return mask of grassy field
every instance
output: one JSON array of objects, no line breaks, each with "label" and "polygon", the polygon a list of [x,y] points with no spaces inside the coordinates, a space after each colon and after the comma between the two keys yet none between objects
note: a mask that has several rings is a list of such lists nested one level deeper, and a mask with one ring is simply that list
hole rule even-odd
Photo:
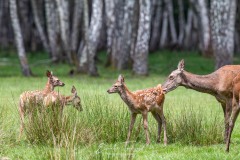
[{"label": "grassy field", "polygon": [[[204,74],[211,73],[214,68],[214,61],[210,59],[205,59],[194,53],[185,53],[163,52],[150,55],[149,64],[149,69],[150,73],[148,77],[143,77],[133,76],[129,70],[120,72],[110,68],[104,68],[104,54],[100,55],[99,69],[100,77],[96,78],[92,78],[85,75],[77,75],[73,77],[68,77],[68,72],[72,67],[66,64],[54,65],[48,63],[47,56],[40,53],[34,53],[34,56],[29,57],[32,70],[36,76],[32,78],[26,78],[21,76],[18,60],[14,53],[1,53],[0,56],[0,125],[0,157],[8,157],[12,159],[101,159],[180,159],[239,159],[240,137],[240,132],[239,120],[238,119],[233,133],[230,153],[225,153],[225,146],[223,142],[223,114],[220,105],[212,96],[180,87],[173,91],[167,94],[164,106],[164,111],[167,122],[167,128],[169,145],[165,146],[162,143],[156,144],[157,124],[149,113],[149,127],[151,140],[151,144],[146,146],[141,116],[139,115],[136,122],[129,146],[125,147],[125,142],[127,135],[129,120],[129,112],[126,106],[117,94],[108,95],[106,91],[115,81],[120,73],[124,75],[126,84],[130,90],[134,90],[152,87],[160,83],[164,83],[167,75],[176,68],[179,60],[185,59],[185,69],[196,74]],[[27,122],[25,131],[23,137],[19,140],[18,138],[20,121],[18,111],[18,100],[19,96],[23,91],[40,89],[45,86],[46,80],[45,73],[47,69],[52,71],[67,85],[57,89],[61,94],[69,95],[73,84],[75,86],[82,100],[83,112],[79,112],[70,106],[66,107],[62,117],[57,116],[56,121],[53,121],[51,110],[44,116],[44,120],[32,123],[29,119]],[[235,58],[234,62],[239,64],[239,58]],[[41,117],[42,115],[38,113],[35,117]]]}]

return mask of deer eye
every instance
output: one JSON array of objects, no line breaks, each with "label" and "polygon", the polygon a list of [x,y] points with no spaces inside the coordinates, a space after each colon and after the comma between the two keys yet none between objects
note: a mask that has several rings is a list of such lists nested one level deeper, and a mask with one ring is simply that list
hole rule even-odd
[{"label": "deer eye", "polygon": [[172,80],[175,78],[172,76],[170,76],[169,79]]},{"label": "deer eye", "polygon": [[114,86],[114,88],[118,88],[118,86]]}]

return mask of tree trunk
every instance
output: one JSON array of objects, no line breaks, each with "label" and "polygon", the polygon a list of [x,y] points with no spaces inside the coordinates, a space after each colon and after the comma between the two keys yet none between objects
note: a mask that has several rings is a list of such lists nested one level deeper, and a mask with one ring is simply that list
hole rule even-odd
[{"label": "tree trunk", "polygon": [[165,7],[163,11],[162,26],[161,31],[160,44],[160,48],[164,48],[165,47],[167,43],[168,29],[168,12]]},{"label": "tree trunk", "polygon": [[166,8],[167,6],[168,15],[169,19],[169,23],[171,38],[171,45],[175,45],[177,42],[177,35],[175,27],[175,22],[173,14],[173,5],[172,0],[164,0],[165,2],[166,7],[165,5]]},{"label": "tree trunk", "polygon": [[154,51],[158,49],[159,45],[158,46],[160,38],[158,37],[160,37],[160,33],[162,18],[162,0],[156,0],[155,5],[152,7],[155,7],[154,16],[152,20],[152,25],[150,40],[149,49],[150,51]]},{"label": "tree trunk", "polygon": [[10,14],[12,22],[13,29],[15,38],[15,42],[17,47],[19,59],[21,64],[22,72],[24,76],[31,76],[32,74],[32,73],[29,67],[27,59],[25,52],[24,44],[23,43],[23,39],[19,22],[18,15],[16,0],[10,0]]},{"label": "tree trunk", "polygon": [[188,11],[187,16],[187,20],[185,26],[185,32],[184,43],[184,47],[185,49],[189,49],[191,46],[192,45],[191,40],[191,32],[193,23],[193,19],[194,15],[192,8],[189,8]]},{"label": "tree trunk", "polygon": [[88,52],[89,38],[89,11],[88,0],[84,0],[83,2],[84,8],[83,6],[84,11],[83,9],[84,30],[84,45],[83,47],[81,42],[79,48],[79,54],[78,52],[79,58],[79,66],[77,68],[78,72],[80,72],[87,73],[88,71],[88,65],[87,56]]},{"label": "tree trunk", "polygon": [[[72,20],[73,26],[72,24],[71,40],[71,51],[72,57],[75,57],[77,54],[77,47],[79,43],[80,37],[81,24],[80,22],[82,17],[83,7],[82,8],[83,4],[83,1],[81,0],[74,0],[74,11]],[[75,65],[77,65],[76,63],[77,59],[75,62]]]},{"label": "tree trunk", "polygon": [[209,53],[210,43],[210,26],[209,22],[208,11],[207,6],[205,0],[196,0],[198,1],[194,3],[196,7],[196,9],[198,13],[198,20],[200,31],[200,49],[203,55],[208,56],[212,56],[208,54],[212,53],[210,51]]},{"label": "tree trunk", "polygon": [[59,32],[60,32],[59,22],[57,17],[56,4],[51,0],[45,0],[46,17],[47,25],[48,38],[50,43],[51,55],[52,60],[53,62],[57,62],[61,60],[62,60],[61,54],[61,50],[62,50],[60,46],[61,46],[61,41]]},{"label": "tree trunk", "polygon": [[97,49],[99,39],[100,35],[100,31],[102,26],[102,16],[103,4],[102,0],[93,0],[92,9],[92,13],[90,25],[88,33],[89,35],[88,52],[88,74],[91,76],[98,76],[98,73],[95,60]]},{"label": "tree trunk", "polygon": [[113,37],[111,53],[111,63],[114,68],[118,68],[119,61],[121,57],[122,43],[123,31],[124,7],[124,1],[122,0],[117,0],[116,6],[119,6],[115,8],[115,19],[116,17],[115,26],[113,32]]},{"label": "tree trunk", "polygon": [[216,69],[220,68],[220,67],[228,64],[232,64],[233,60],[234,42],[234,36],[236,7],[236,1],[234,0],[220,0],[222,1],[216,0],[212,0],[211,3],[211,33],[214,56],[216,61],[215,68]]},{"label": "tree trunk", "polygon": [[184,8],[183,0],[178,0],[179,12],[179,27],[178,42],[178,46],[182,46],[183,45],[184,33],[185,33],[184,30],[185,23]]},{"label": "tree trunk", "polygon": [[149,0],[140,0],[140,4],[139,2],[140,7],[139,14],[140,14],[139,19],[137,40],[135,48],[134,58],[133,61],[134,61],[133,66],[133,72],[138,75],[147,75],[148,73],[148,50],[150,30],[150,19],[151,15],[150,8],[151,4]]},{"label": "tree trunk", "polygon": [[71,65],[73,62],[71,55],[70,41],[70,29],[69,12],[69,7],[68,0],[56,0],[56,2],[58,10],[60,25],[60,34],[63,45],[64,51],[66,53],[67,57],[68,60]]},{"label": "tree trunk", "polygon": [[33,13],[34,21],[39,34],[39,36],[41,40],[45,50],[49,53],[50,52],[50,48],[48,40],[45,32],[44,29],[43,25],[41,23],[38,13],[37,5],[36,0],[31,0],[31,2]]},{"label": "tree trunk", "polygon": [[106,22],[107,41],[107,57],[108,55],[106,66],[110,66],[112,64],[111,59],[112,61],[112,47],[114,34],[114,30],[116,22],[114,21],[116,21],[115,14],[114,9],[115,11],[115,0],[104,0],[105,4],[105,8]]},{"label": "tree trunk", "polygon": [[129,65],[130,55],[131,46],[132,30],[133,28],[132,23],[134,10],[134,6],[135,0],[127,0],[125,3],[124,12],[123,25],[121,37],[121,42],[118,55],[118,61],[117,68],[118,70],[127,69]]}]

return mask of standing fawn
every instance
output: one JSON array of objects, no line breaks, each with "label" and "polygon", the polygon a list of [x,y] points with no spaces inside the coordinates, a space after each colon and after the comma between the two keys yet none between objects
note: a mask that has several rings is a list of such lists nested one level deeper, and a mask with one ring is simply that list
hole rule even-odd
[{"label": "standing fawn", "polygon": [[[57,92],[53,91],[49,93],[43,98],[43,102],[38,104],[37,105],[34,101],[33,103],[30,101],[28,106],[25,107],[23,112],[20,113],[21,119],[21,129],[24,129],[22,128],[24,125],[24,117],[26,113],[32,114],[28,113],[33,111],[31,109],[29,112],[28,108],[29,110],[32,106],[30,105],[34,105],[33,107],[37,109],[37,107],[42,107],[43,105],[43,109],[46,109],[48,107],[60,107],[60,112],[62,113],[65,106],[68,105],[73,104],[71,105],[79,111],[80,111],[84,110],[82,109],[81,100],[79,96],[77,95],[77,91],[75,87],[73,86],[71,91],[72,95],[68,96],[65,96],[61,95]],[[22,130],[21,131],[22,133]]]},{"label": "standing fawn", "polygon": [[24,113],[27,107],[30,103],[37,104],[43,104],[43,100],[45,96],[49,93],[53,91],[56,86],[64,86],[65,84],[59,80],[56,76],[53,76],[52,72],[48,71],[47,70],[46,74],[48,78],[48,80],[44,89],[43,90],[27,91],[23,92],[20,96],[19,105],[19,111],[21,124],[20,125],[20,134],[19,136],[20,138],[23,130],[24,124],[23,125],[24,117]]},{"label": "standing fawn", "polygon": [[121,75],[119,75],[118,80],[113,85],[111,88],[106,91],[110,94],[113,93],[118,93],[122,99],[128,106],[129,110],[131,113],[131,120],[127,137],[126,145],[127,143],[128,145],[131,134],[136,118],[137,114],[142,114],[143,120],[143,124],[145,132],[146,138],[146,144],[149,144],[150,142],[148,130],[148,112],[151,112],[153,116],[156,120],[158,123],[158,132],[157,141],[159,144],[160,140],[161,128],[163,124],[164,132],[164,144],[167,145],[167,140],[166,125],[165,118],[163,112],[164,94],[163,92],[160,83],[157,87],[141,90],[140,90],[133,92],[129,91],[127,87],[124,82],[124,77]]}]

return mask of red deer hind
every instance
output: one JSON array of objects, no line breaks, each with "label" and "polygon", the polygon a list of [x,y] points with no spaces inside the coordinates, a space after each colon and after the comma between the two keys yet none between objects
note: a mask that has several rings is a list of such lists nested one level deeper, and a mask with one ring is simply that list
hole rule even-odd
[{"label": "red deer hind", "polygon": [[128,145],[131,134],[136,118],[137,114],[142,114],[143,120],[143,124],[145,132],[146,138],[146,144],[149,144],[150,142],[148,130],[148,112],[151,112],[153,116],[156,120],[158,123],[158,131],[157,142],[161,142],[160,141],[161,128],[163,124],[164,132],[164,144],[167,145],[167,140],[166,125],[165,118],[163,112],[164,95],[160,84],[157,86],[152,88],[141,90],[140,90],[133,92],[129,91],[127,87],[124,82],[124,77],[121,75],[119,75],[118,80],[113,85],[110,89],[107,90],[108,93],[118,93],[122,99],[127,105],[131,114],[131,120],[127,137],[126,145],[127,143]]},{"label": "red deer hind", "polygon": [[[220,102],[224,113],[225,123],[225,128],[224,139],[227,144],[227,140],[229,131],[229,121],[232,111],[233,88],[233,80],[240,71],[240,65],[227,65],[220,68],[214,72],[210,74],[206,75],[198,75],[188,72],[184,70],[184,60],[181,60],[178,65],[178,68],[171,73],[162,87],[165,93],[169,92],[175,89],[179,86],[183,86],[200,92],[207,93],[212,95],[216,98],[218,102]],[[228,151],[228,148],[226,148],[226,151]]]}]

